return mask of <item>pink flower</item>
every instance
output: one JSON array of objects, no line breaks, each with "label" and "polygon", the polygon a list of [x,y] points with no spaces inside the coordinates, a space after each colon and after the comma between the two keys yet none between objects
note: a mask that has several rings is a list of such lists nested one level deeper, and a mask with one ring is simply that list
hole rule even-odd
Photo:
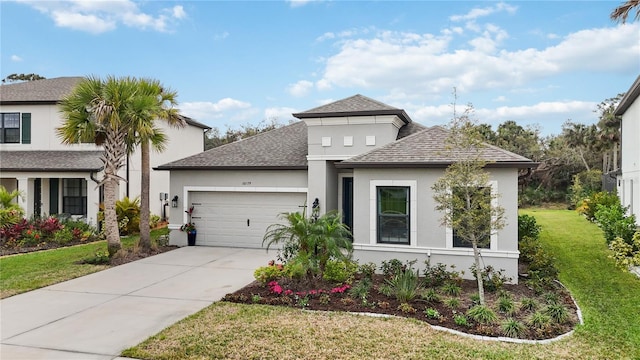
[{"label": "pink flower", "polygon": [[293,291],[289,289],[288,289],[284,291],[284,295],[292,295],[293,293]]}]

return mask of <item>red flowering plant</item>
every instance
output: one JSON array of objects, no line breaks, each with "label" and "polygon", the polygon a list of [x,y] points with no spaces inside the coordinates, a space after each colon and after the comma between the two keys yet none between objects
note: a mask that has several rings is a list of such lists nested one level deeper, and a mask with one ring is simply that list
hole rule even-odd
[{"label": "red flowering plant", "polygon": [[188,221],[187,223],[182,225],[180,229],[181,231],[188,232],[188,233],[196,231],[195,223],[192,222],[192,215],[194,211],[194,206],[192,206],[187,210],[185,210],[185,212],[188,216]]}]

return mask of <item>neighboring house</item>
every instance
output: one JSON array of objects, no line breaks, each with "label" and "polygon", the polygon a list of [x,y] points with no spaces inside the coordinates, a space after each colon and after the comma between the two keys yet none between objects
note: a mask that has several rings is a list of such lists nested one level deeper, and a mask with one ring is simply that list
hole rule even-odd
[{"label": "neighboring house", "polygon": [[[308,215],[314,202],[318,202],[322,212],[337,210],[342,211],[344,222],[353,230],[354,257],[362,262],[380,262],[387,259],[419,260],[418,266],[428,259],[433,263],[455,264],[469,276],[473,257],[470,247],[457,241],[453,231],[440,225],[441,214],[436,212],[431,187],[451,162],[444,154],[447,132],[439,127],[426,128],[413,122],[404,111],[360,95],[356,95],[345,99],[293,115],[302,121],[157,167],[171,172],[171,196],[178,196],[180,209],[194,207],[193,220],[197,226],[197,245],[261,248],[263,236],[268,225],[277,222],[279,213],[306,210]],[[499,203],[506,211],[508,226],[492,235],[490,247],[482,251],[483,263],[502,270],[516,282],[519,256],[517,239],[518,169],[535,166],[531,160],[487,144],[483,157],[492,162],[487,166],[491,177],[491,191],[500,193]],[[176,230],[187,220],[186,214],[175,212],[170,219],[170,228]],[[171,244],[185,245],[187,236],[179,231],[171,231]]]},{"label": "neighboring house", "polygon": [[[59,101],[73,89],[83,78],[79,77],[61,77],[50,79],[4,85],[0,86],[0,184],[10,191],[18,189],[23,193],[19,203],[25,210],[26,216],[64,214],[81,217],[95,224],[101,198],[101,192],[94,179],[101,177],[102,165],[100,160],[101,148],[93,143],[63,145],[54,130],[64,122],[58,107]],[[180,129],[170,128],[165,123],[159,122],[169,139],[166,150],[162,154],[152,151],[150,157],[152,166],[201,152],[205,148],[203,131],[210,128],[186,117],[188,127]],[[120,184],[120,198],[128,195],[132,198],[140,195],[140,154],[136,150],[118,175],[130,181]],[[150,191],[152,212],[161,216],[165,210],[160,201],[160,192],[167,193],[169,189],[169,173],[152,171]]]},{"label": "neighboring house", "polygon": [[635,215],[636,223],[640,226],[640,101],[637,100],[640,95],[640,76],[638,76],[633,84],[623,97],[614,114],[622,117],[621,128],[621,172],[618,176],[617,192],[623,206],[628,207],[629,213]]}]

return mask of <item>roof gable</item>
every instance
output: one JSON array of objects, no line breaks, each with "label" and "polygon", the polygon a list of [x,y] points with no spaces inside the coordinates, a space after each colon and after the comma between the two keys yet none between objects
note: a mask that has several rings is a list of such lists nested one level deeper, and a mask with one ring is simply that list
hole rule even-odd
[{"label": "roof gable", "polygon": [[619,116],[623,115],[626,111],[636,100],[640,95],[640,74],[631,86],[629,90],[625,93],[618,106],[614,111],[614,115]]},{"label": "roof gable", "polygon": [[[446,166],[452,163],[452,159],[449,155],[446,142],[449,132],[441,127],[435,126],[423,130],[363,154],[355,156],[335,165],[342,168],[359,167],[408,167],[431,166]],[[520,165],[529,165],[534,164],[532,160],[489,144],[484,144],[481,153],[481,158],[495,165],[503,165],[516,167]],[[462,157],[476,155],[469,153],[459,152],[455,154]]]},{"label": "roof gable", "polygon": [[353,96],[327,104],[302,112],[293,114],[293,116],[300,119],[311,118],[336,117],[359,116],[384,115],[396,115],[406,123],[410,123],[412,121],[405,111],[388,105],[378,101],[359,94]]},{"label": "roof gable", "polygon": [[297,122],[286,126],[252,136],[245,139],[214,148],[198,154],[156,167],[163,170],[220,169],[307,169],[307,128],[304,122]]}]

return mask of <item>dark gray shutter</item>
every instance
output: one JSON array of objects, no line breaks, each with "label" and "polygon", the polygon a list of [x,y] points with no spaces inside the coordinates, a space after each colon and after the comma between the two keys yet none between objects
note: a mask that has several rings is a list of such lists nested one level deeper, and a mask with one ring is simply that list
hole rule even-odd
[{"label": "dark gray shutter", "polygon": [[30,144],[31,142],[31,113],[22,113],[22,143],[25,144]]}]

